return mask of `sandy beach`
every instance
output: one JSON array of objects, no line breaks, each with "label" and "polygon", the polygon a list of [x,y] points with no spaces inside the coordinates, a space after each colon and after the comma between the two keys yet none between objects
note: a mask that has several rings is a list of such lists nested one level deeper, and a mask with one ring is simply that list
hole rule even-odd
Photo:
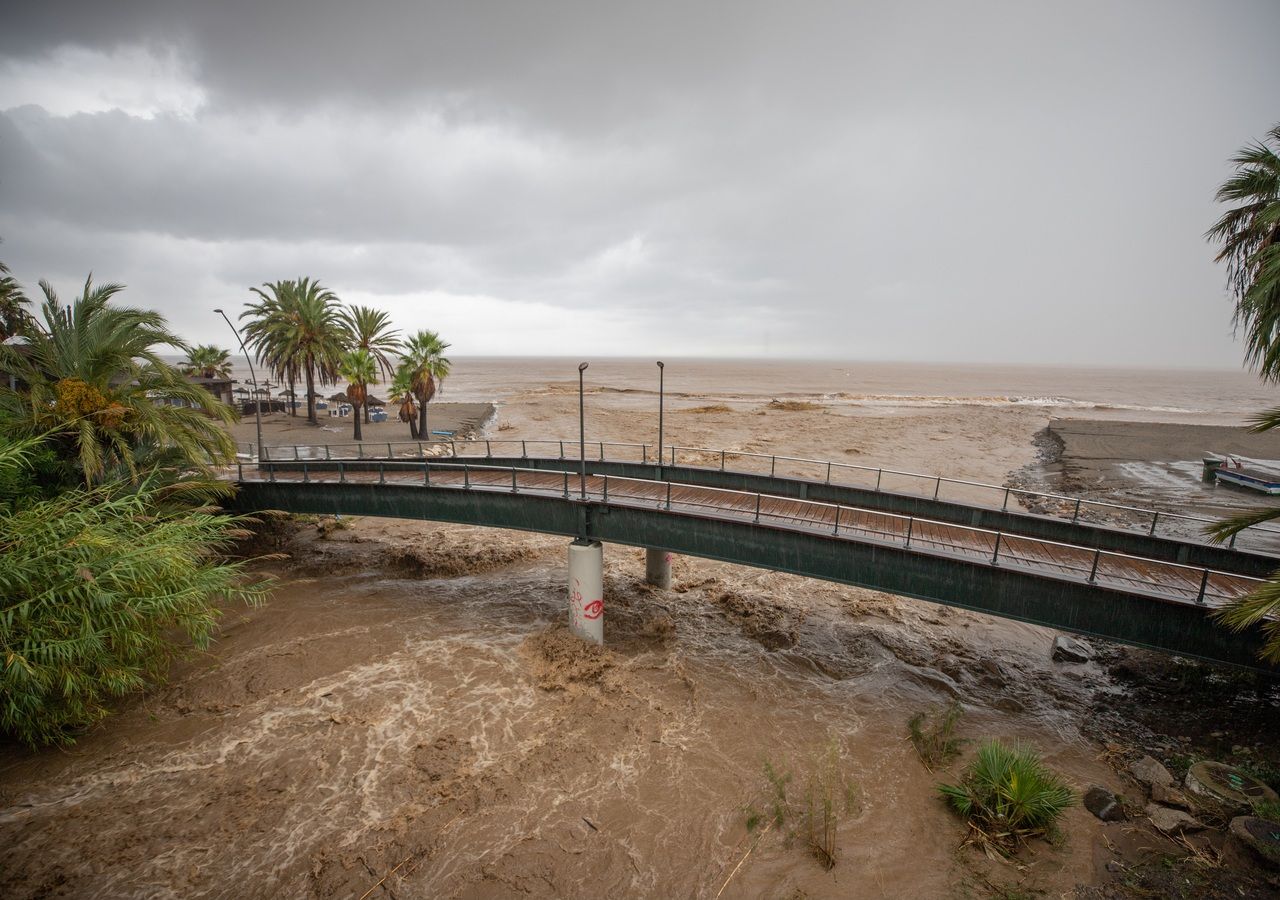
[{"label": "sandy beach", "polygon": [[[381,519],[281,521],[269,518],[255,550],[281,552],[278,591],[265,608],[233,611],[212,651],[177,664],[169,684],[131,702],[66,753],[0,751],[0,889],[6,896],[415,897],[986,897],[1001,889],[1041,896],[1095,897],[1118,873],[1186,848],[1139,822],[1107,825],[1075,806],[1056,844],[1040,843],[1013,866],[964,845],[964,827],[936,798],[935,784],[960,770],[927,771],[905,738],[908,717],[959,700],[967,741],[995,736],[1032,745],[1079,790],[1094,784],[1133,794],[1122,766],[1141,753],[1188,754],[1214,730],[1256,755],[1275,752],[1274,736],[1261,723],[1242,730],[1234,695],[1216,698],[1194,724],[1129,700],[1117,664],[1135,671],[1144,656],[1116,650],[1084,665],[1054,662],[1049,630],[894,596],[691,558],[677,559],[673,591],[656,591],[643,583],[643,553],[632,548],[606,547],[606,647],[581,644],[565,632],[564,540],[533,534]],[[1053,488],[1069,478],[1099,497],[1143,489],[1123,463],[1174,462],[1207,442],[1230,451],[1229,432],[1182,434],[1146,423],[1062,422],[1063,408],[1013,402],[934,400],[871,403],[773,386],[752,393],[683,388],[665,408],[666,444],[827,458],[1004,484],[1018,477]],[[769,800],[764,764],[792,773],[798,791],[832,745],[857,798],[838,824],[839,864],[828,872],[786,834],[748,831],[749,810]],[[491,420],[477,398],[432,407],[433,422],[488,422],[482,436],[516,440],[571,436],[577,423],[577,384],[530,373],[495,399]],[[592,439],[630,441],[656,437],[655,394],[621,380],[592,388],[586,399]],[[286,445],[349,431],[272,421],[269,442]],[[1044,441],[1051,418],[1061,444]],[[1248,703],[1275,703],[1254,691]]]},{"label": "sandy beach", "polygon": [[[296,416],[278,412],[262,415],[263,442],[269,447],[326,444],[353,444],[353,423],[350,417],[330,416],[328,410],[319,410],[317,426],[309,423],[303,410]],[[451,432],[456,440],[466,440],[476,435],[496,411],[491,403],[465,403],[441,402],[430,404],[428,426],[431,432]],[[381,423],[369,422],[362,423],[362,441],[370,445],[370,454],[376,452],[375,446],[381,444],[384,455],[386,442],[407,442],[412,440],[409,426],[399,420],[395,410],[390,410],[387,421]],[[252,413],[243,416],[231,429],[238,446],[245,450],[257,440],[257,424]]]}]

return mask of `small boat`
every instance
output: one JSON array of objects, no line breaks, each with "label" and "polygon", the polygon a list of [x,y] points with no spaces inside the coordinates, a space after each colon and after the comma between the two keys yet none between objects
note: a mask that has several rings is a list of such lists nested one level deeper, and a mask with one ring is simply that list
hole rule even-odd
[{"label": "small boat", "polygon": [[1245,469],[1240,461],[1228,456],[1222,460],[1212,460],[1217,465],[1212,465],[1209,457],[1204,458],[1206,476],[1211,476],[1217,480],[1271,495],[1280,494],[1280,475],[1255,469]]}]

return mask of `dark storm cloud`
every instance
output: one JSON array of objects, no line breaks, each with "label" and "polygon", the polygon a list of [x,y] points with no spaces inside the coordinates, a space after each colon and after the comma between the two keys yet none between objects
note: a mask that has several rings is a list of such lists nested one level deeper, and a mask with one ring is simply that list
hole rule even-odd
[{"label": "dark storm cloud", "polygon": [[[575,347],[749,354],[763,352],[1050,361],[1235,364],[1221,278],[1200,235],[1216,214],[1210,197],[1233,149],[1280,118],[1270,95],[1280,73],[1270,40],[1280,27],[1277,4],[896,4],[878,9],[847,4],[357,4],[299,2],[96,4],[53,12],[29,4],[9,15],[0,40],[0,206],[5,258],[23,275],[70,278],[88,268],[130,283],[135,302],[157,303],[183,327],[195,327],[208,298],[302,271],[430,324],[414,294],[457,303],[622,316],[624,337],[591,334],[614,318],[566,319],[563,335]],[[479,351],[518,344],[518,333],[486,343],[501,318],[470,334]]]}]

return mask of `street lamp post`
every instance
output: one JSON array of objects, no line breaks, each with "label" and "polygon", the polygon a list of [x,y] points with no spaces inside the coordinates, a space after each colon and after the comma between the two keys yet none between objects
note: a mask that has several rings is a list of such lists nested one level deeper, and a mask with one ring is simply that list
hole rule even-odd
[{"label": "street lamp post", "polygon": [[588,366],[588,362],[583,362],[578,366],[579,378],[580,422],[580,497],[584,502],[586,498],[585,481],[585,416],[584,393],[584,373]]},{"label": "street lamp post", "polygon": [[657,464],[661,469],[663,457],[662,455],[663,447],[663,432],[664,400],[664,363],[661,361],[657,361],[660,375],[660,390],[658,447],[657,458]]},{"label": "street lamp post", "polygon": [[257,459],[262,460],[263,443],[261,415],[261,400],[258,396],[258,385],[252,363],[251,356],[247,350],[240,333],[222,309],[218,308],[212,311],[222,316],[235,335],[248,364],[252,382],[254,386],[256,428],[257,440]]}]

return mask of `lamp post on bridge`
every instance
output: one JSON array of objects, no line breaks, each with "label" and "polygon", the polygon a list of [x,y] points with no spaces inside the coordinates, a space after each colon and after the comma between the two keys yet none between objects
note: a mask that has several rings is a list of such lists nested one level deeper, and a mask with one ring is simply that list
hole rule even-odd
[{"label": "lamp post on bridge", "polygon": [[579,378],[580,422],[580,499],[585,501],[586,497],[585,484],[585,416],[584,393],[584,372],[589,366],[588,362],[583,362],[578,366]]},{"label": "lamp post on bridge", "polygon": [[663,435],[664,413],[664,363],[658,360],[656,364],[659,369],[660,384],[659,397],[659,425],[657,455],[657,463],[660,470],[663,459]]},{"label": "lamp post on bridge", "polygon": [[257,457],[261,461],[263,445],[261,414],[261,400],[258,396],[259,387],[257,381],[250,354],[247,350],[239,331],[221,308],[215,308],[214,312],[222,316],[235,335],[249,366],[251,381],[254,386],[256,431],[257,437]]}]

